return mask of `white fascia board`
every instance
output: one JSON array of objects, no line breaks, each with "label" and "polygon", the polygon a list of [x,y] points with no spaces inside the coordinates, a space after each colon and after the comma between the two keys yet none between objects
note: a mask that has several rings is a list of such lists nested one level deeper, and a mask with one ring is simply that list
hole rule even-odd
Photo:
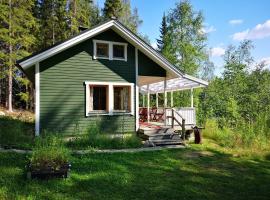
[{"label": "white fascia board", "polygon": [[68,40],[65,42],[43,52],[24,61],[23,61],[20,63],[19,64],[24,70],[28,68],[34,64],[34,63],[39,62],[60,52],[77,44],[99,33],[108,29],[114,25],[113,22],[114,21],[110,21],[97,27],[86,32]]},{"label": "white fascia board", "polygon": [[209,83],[208,82],[198,78],[192,76],[187,74],[183,74],[185,75],[183,77],[190,80],[194,81],[205,86],[208,86]]}]

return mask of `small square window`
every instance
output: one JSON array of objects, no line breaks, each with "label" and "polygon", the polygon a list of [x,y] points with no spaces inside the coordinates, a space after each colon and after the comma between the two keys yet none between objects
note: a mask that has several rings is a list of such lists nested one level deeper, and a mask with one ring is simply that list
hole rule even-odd
[{"label": "small square window", "polygon": [[101,57],[108,58],[109,56],[109,44],[107,43],[96,43],[96,55],[97,57]]},{"label": "small square window", "polygon": [[113,47],[113,58],[125,59],[125,46],[123,45],[114,44]]}]

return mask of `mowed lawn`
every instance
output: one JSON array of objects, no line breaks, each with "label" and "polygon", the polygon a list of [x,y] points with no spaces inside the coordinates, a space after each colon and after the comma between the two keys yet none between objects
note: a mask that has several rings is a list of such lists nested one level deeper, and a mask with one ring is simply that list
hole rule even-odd
[{"label": "mowed lawn", "polygon": [[82,156],[73,156],[71,160],[72,166],[71,177],[65,180],[60,179],[56,180],[26,180],[25,175],[24,167],[27,161],[27,155],[11,153],[0,153],[0,199],[108,199],[223,199],[270,199],[270,161],[269,156],[261,157],[240,157],[236,155],[224,153],[217,148],[208,147],[207,145],[195,146],[195,145],[187,149],[176,149],[151,152],[103,154],[93,153]]}]

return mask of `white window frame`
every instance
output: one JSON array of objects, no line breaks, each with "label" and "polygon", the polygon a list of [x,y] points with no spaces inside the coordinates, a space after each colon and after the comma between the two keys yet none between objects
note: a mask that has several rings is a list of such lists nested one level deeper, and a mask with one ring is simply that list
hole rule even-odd
[{"label": "white window frame", "polygon": [[[134,115],[134,83],[130,83],[112,82],[101,82],[89,81],[85,81],[86,97],[86,110],[85,114],[87,118],[89,116],[104,115]],[[109,97],[108,106],[108,112],[104,113],[98,113],[94,111],[90,111],[90,87],[91,85],[95,85],[96,86],[100,85],[104,86],[108,86],[108,99]],[[114,86],[128,86],[131,88],[130,93],[130,100],[131,104],[130,108],[130,112],[118,112],[114,110]]]},{"label": "white window frame", "polygon": [[[127,45],[128,45],[127,43],[117,42],[101,40],[93,40],[93,59],[103,59],[114,60],[127,61]],[[108,44],[109,48],[109,57],[103,57],[97,56],[97,43]],[[113,55],[113,45],[120,45],[124,46],[124,58],[114,58]]]}]

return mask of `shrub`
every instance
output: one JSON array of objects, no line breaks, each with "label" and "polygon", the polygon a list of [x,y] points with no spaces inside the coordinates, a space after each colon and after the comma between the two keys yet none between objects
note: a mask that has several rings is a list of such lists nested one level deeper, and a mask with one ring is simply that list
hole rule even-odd
[{"label": "shrub", "polygon": [[33,152],[30,158],[31,167],[34,169],[41,169],[45,168],[50,167],[55,170],[59,169],[63,165],[67,164],[70,157],[70,153],[68,149],[66,148],[64,144],[63,139],[58,136],[52,135],[48,136],[42,137],[36,139],[35,142],[35,146],[33,150]]},{"label": "shrub", "polygon": [[269,148],[269,128],[267,127],[265,122],[258,122],[250,124],[248,124],[244,122],[239,122],[235,128],[229,128],[225,126],[224,125],[221,129],[216,120],[212,119],[213,120],[207,120],[204,132],[204,135],[209,138],[215,140],[221,145],[225,147],[236,148],[238,147],[243,148],[250,148],[254,149],[261,150]]}]

